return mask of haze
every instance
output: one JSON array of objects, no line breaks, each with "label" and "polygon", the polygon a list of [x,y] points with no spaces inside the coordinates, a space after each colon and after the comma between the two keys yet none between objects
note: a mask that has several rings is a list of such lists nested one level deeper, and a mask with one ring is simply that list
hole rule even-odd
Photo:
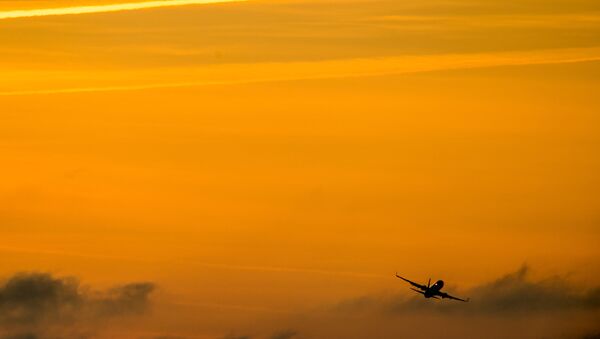
[{"label": "haze", "polygon": [[[24,319],[0,316],[0,336],[32,335],[36,338],[441,338],[581,338],[599,333],[600,239],[600,5],[597,1],[353,0],[250,1],[204,4],[194,0],[149,7],[145,0],[125,11],[117,0],[87,1],[0,1],[0,278],[0,314],[22,301],[9,299],[11,284],[50,284],[80,302],[62,309],[46,308]],[[449,306],[418,298],[393,276],[396,271],[417,281],[444,279],[446,292],[472,298],[474,303]],[[81,14],[81,6],[100,8],[96,13]]]}]

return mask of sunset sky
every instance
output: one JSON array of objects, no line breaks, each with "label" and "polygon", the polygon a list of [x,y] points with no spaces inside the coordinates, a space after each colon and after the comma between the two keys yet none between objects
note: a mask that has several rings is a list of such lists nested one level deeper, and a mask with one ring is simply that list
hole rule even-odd
[{"label": "sunset sky", "polygon": [[[201,0],[132,1],[106,0],[0,0],[0,339],[34,339],[81,338],[200,339],[525,338],[572,339],[600,337],[600,17],[600,2],[593,0],[251,0],[243,1]],[[427,300],[410,291],[407,284],[393,277],[396,271],[417,282],[444,279],[447,293],[473,299],[469,304]]]}]

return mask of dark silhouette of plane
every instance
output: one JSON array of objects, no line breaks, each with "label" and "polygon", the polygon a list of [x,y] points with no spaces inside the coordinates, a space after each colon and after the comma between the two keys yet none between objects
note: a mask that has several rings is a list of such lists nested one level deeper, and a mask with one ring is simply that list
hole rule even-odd
[{"label": "dark silhouette of plane", "polygon": [[444,282],[441,280],[439,280],[432,285],[430,284],[432,279],[429,279],[427,286],[416,283],[404,278],[400,276],[396,273],[396,277],[405,281],[409,283],[418,289],[411,288],[411,290],[421,294],[426,298],[442,299],[446,299],[446,298],[465,302],[469,302],[469,298],[465,299],[454,297],[444,292],[441,292],[442,287],[444,286]]}]

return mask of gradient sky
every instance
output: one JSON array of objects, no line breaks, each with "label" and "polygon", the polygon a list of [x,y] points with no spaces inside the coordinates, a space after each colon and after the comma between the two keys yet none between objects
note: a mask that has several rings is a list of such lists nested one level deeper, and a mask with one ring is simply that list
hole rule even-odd
[{"label": "gradient sky", "polygon": [[[145,314],[96,319],[96,306],[87,307],[87,318],[14,325],[2,317],[4,289],[0,288],[0,336],[28,333],[71,338],[62,328],[81,328],[86,336],[104,338],[434,338],[442,336],[453,338],[573,338],[600,331],[600,193],[600,5],[597,1],[357,0],[242,1],[206,4],[129,1],[125,7],[116,0],[44,1],[0,1],[0,278],[7,282],[19,272],[45,272],[59,279],[77,277],[85,290],[105,290],[135,282],[151,282],[153,287]],[[499,291],[537,307],[493,299],[467,310],[422,308],[405,285],[393,277],[395,270],[415,280],[444,279],[453,295],[487,298]],[[106,303],[82,292],[83,305]],[[444,329],[423,325],[438,321]]]}]

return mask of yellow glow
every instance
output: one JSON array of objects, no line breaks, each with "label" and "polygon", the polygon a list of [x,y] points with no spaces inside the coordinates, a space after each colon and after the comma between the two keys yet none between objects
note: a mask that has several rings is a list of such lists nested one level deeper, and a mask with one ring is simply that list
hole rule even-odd
[{"label": "yellow glow", "polygon": [[6,11],[0,12],[0,20],[5,19],[51,16],[70,15],[114,12],[136,10],[145,9],[191,5],[208,4],[238,2],[242,2],[247,0],[164,0],[160,1],[153,1],[126,3],[89,6],[81,6],[58,8],[36,9],[18,10]]}]

